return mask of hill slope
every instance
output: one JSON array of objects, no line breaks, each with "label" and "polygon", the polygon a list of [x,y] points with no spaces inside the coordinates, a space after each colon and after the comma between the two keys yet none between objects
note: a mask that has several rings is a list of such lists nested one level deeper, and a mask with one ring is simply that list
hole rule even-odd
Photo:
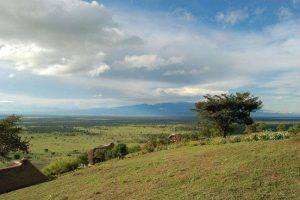
[{"label": "hill slope", "polygon": [[167,199],[288,199],[297,199],[300,195],[300,138],[281,141],[252,142],[218,145],[187,147],[156,152],[121,160],[112,160],[87,169],[77,171],[61,177],[53,181],[23,189],[0,196],[0,199],[61,199]]}]

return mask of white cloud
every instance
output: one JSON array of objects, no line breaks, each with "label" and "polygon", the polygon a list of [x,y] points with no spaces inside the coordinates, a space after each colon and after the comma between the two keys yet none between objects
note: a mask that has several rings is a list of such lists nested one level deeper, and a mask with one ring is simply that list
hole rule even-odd
[{"label": "white cloud", "polygon": [[217,22],[225,24],[233,25],[238,23],[248,18],[249,17],[248,13],[244,10],[233,10],[225,12],[220,12],[216,15],[215,19],[216,17]]},{"label": "white cloud", "polygon": [[209,89],[201,88],[201,86],[183,86],[185,87],[171,88],[157,88],[156,91],[158,94],[163,95],[179,96],[196,97],[202,96],[208,94],[218,94],[227,93],[226,91],[214,90]]},{"label": "white cloud", "polygon": [[279,8],[279,9],[277,13],[278,17],[282,20],[287,20],[293,17],[294,15],[294,14],[290,8],[288,7],[283,7]]},{"label": "white cloud", "polygon": [[106,65],[105,57],[101,54],[108,49],[113,47],[140,44],[141,40],[124,32],[113,19],[109,11],[102,5],[94,1],[90,3],[85,1],[77,0],[58,0],[54,1],[42,0],[28,0],[15,3],[11,1],[0,1],[0,60],[13,63],[18,70],[28,70],[40,75],[88,74],[97,75],[105,71],[97,66]]},{"label": "white cloud", "polygon": [[7,100],[0,100],[0,104],[5,103],[5,104],[8,103],[13,103],[13,101]]},{"label": "white cloud", "polygon": [[[300,20],[295,17],[288,20],[282,20],[277,24],[268,26],[259,30],[249,32],[234,30],[215,29],[201,24],[193,27],[185,21],[191,16],[180,13],[186,20],[171,19],[156,13],[123,12],[119,10],[113,15],[102,5],[95,2],[91,3],[77,0],[59,0],[55,1],[37,0],[27,0],[16,4],[11,1],[0,1],[0,80],[11,72],[16,73],[11,66],[18,70],[26,70],[38,75],[69,75],[62,78],[69,80],[74,90],[84,86],[83,92],[92,99],[91,105],[106,106],[107,102],[112,101],[110,105],[155,102],[193,100],[206,93],[225,92],[231,89],[248,88],[264,86],[264,89],[283,97],[288,94],[299,94],[299,82],[291,81],[291,77],[276,76],[276,80],[269,78],[277,73],[292,72],[299,74],[300,60]],[[218,13],[216,20],[223,25],[233,25],[263,13],[264,9],[252,11],[245,9]],[[43,105],[55,106],[59,105],[78,104],[88,106],[89,99],[77,99],[70,96],[69,100],[62,94],[56,92],[55,99],[60,95],[64,97],[60,100],[26,97],[24,102],[34,104],[41,101]],[[107,101],[98,101],[92,96],[100,91],[105,96]],[[4,95],[3,99],[10,99],[20,103],[23,97],[13,98]],[[210,66],[206,71],[202,66]],[[29,76],[27,72],[22,71],[21,73]],[[5,67],[1,64],[6,61]]]},{"label": "white cloud", "polygon": [[100,65],[101,66],[95,68],[90,71],[89,70],[89,75],[92,77],[97,77],[101,74],[110,69],[110,67],[108,66],[109,65],[104,64]]},{"label": "white cloud", "polygon": [[139,55],[125,56],[124,60],[122,61],[118,61],[113,65],[118,66],[119,66],[123,68],[145,68],[149,70],[153,70],[158,69],[161,67],[167,66],[169,65],[181,63],[183,60],[183,58],[181,57],[177,57],[173,56],[165,59],[155,54],[146,54],[144,55]]},{"label": "white cloud", "polygon": [[181,75],[196,75],[204,73],[208,71],[209,71],[210,68],[207,66],[204,67],[200,69],[195,69],[187,70],[183,69],[173,70],[169,70],[163,73],[164,76],[168,76]]}]

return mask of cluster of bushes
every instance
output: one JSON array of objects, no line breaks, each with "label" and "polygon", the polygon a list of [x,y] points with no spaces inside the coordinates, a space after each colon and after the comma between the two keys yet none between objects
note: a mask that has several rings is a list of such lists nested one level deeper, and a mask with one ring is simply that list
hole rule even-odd
[{"label": "cluster of bushes", "polygon": [[289,127],[288,132],[295,135],[295,134],[300,133],[300,124],[294,124],[293,126]]},{"label": "cluster of bushes", "polygon": [[246,142],[257,141],[276,140],[287,139],[291,137],[295,133],[292,133],[284,131],[279,131],[275,132],[269,131],[264,131],[260,133],[255,133],[239,136],[233,136],[226,138],[221,137],[207,138],[200,141],[201,146],[202,145],[209,144],[222,144],[231,143]]},{"label": "cluster of bushes", "polygon": [[119,144],[116,146],[111,150],[96,150],[95,152],[95,156],[96,162],[103,162],[107,160],[109,160],[115,158],[123,159],[129,152],[128,147],[127,148],[126,144]]},{"label": "cluster of bushes", "polygon": [[[53,177],[66,172],[72,171],[80,167],[80,166],[84,166],[88,165],[88,157],[87,153],[84,153],[74,158],[70,157],[57,160],[50,163],[50,164],[43,168],[43,173],[49,177]],[[95,151],[95,156],[96,162],[101,162],[115,158],[123,158],[130,152],[134,152],[139,151],[140,145],[139,148],[136,146],[132,146],[130,150],[125,144],[118,144],[111,150],[99,150]]]},{"label": "cluster of bushes", "polygon": [[77,169],[82,163],[81,159],[77,158],[63,158],[50,163],[50,164],[43,168],[43,173],[49,177],[51,177],[67,172]]},{"label": "cluster of bushes", "polygon": [[255,133],[265,131],[267,130],[267,124],[265,123],[253,123],[253,124],[246,126],[245,133],[249,134],[250,133]]}]

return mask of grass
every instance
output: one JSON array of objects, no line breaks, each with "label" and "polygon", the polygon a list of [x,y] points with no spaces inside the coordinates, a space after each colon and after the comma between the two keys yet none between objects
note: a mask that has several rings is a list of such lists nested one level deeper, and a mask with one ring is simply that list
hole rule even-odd
[{"label": "grass", "polygon": [[276,141],[266,141],[235,143],[231,144],[184,147],[141,155],[137,155],[123,160],[113,160],[88,168],[69,173],[49,182],[19,190],[0,196],[0,199],[34,199],[62,200],[71,199],[138,199],[258,199],[298,199],[300,195],[300,137],[291,139]]},{"label": "grass", "polygon": [[[30,152],[29,156],[31,157],[32,163],[41,169],[52,161],[63,158],[72,156],[73,157],[77,156],[79,152],[83,153],[94,147],[98,146],[102,144],[107,144],[112,142],[117,143],[125,143],[131,146],[137,144],[146,142],[151,135],[168,134],[175,132],[176,127],[181,127],[181,124],[168,125],[136,124],[129,124],[127,125],[117,125],[111,126],[107,125],[87,127],[75,127],[74,130],[63,132],[65,133],[59,133],[55,131],[51,132],[23,133],[22,137],[30,138]],[[60,125],[54,124],[52,128],[58,127]],[[27,156],[21,153],[20,153],[16,153],[22,156]],[[36,128],[36,130],[44,130],[40,129]],[[48,148],[48,152],[44,151]]]}]

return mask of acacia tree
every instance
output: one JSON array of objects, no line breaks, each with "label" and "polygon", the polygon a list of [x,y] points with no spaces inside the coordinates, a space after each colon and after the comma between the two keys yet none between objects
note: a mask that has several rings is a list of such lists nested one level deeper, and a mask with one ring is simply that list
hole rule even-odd
[{"label": "acacia tree", "polygon": [[18,151],[22,151],[23,152],[28,153],[29,143],[29,141],[25,140],[24,140],[18,135],[22,130],[22,128],[17,124],[21,121],[19,116],[12,115],[12,116],[6,118],[2,120],[0,120],[0,160],[4,160],[8,159],[8,153],[12,151],[14,152]]},{"label": "acacia tree", "polygon": [[254,96],[247,92],[247,93],[226,94],[216,95],[205,95],[203,100],[196,103],[194,111],[198,112],[199,117],[203,120],[206,120],[215,124],[219,128],[223,135],[223,138],[227,136],[231,126],[234,124],[244,124],[249,125],[253,123],[253,119],[251,118],[250,113],[262,108],[262,101],[259,100],[259,98]]}]

